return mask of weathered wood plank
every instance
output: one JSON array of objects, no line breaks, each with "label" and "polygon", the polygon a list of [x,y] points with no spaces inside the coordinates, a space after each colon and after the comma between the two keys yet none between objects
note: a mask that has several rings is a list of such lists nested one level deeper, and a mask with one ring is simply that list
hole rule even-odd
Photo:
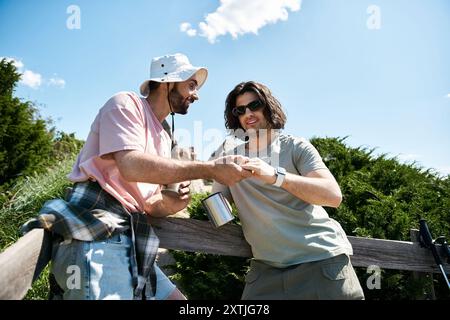
[{"label": "weathered wood plank", "polygon": [[[354,251],[354,255],[351,262],[356,266],[365,267],[369,265],[377,265],[381,268],[390,269],[414,271],[440,273],[439,269],[435,263],[430,250],[423,248],[417,243],[401,241],[374,239],[354,237],[348,236],[349,239],[352,244]],[[450,271],[450,267],[446,265],[447,271]]]},{"label": "weathered wood plank", "polygon": [[[216,229],[207,221],[200,221],[191,219],[173,218],[150,218],[161,241],[160,246],[169,249],[246,257],[251,257],[251,250],[243,235],[241,227],[234,225],[226,225]],[[419,244],[410,242],[353,237],[349,235],[348,240],[352,243],[354,253],[352,260],[353,266],[365,267],[376,264],[379,268],[415,271],[440,273],[429,250],[421,248]],[[448,264],[446,269],[450,272]]]},{"label": "weathered wood plank", "polygon": [[195,252],[246,257],[252,256],[251,250],[243,235],[241,227],[237,225],[225,225],[217,229],[211,225],[210,221],[201,221],[193,219],[177,218],[150,218],[152,225],[160,240],[160,247],[171,249]]},{"label": "weathered wood plank", "polygon": [[[226,225],[219,228],[213,227],[209,221],[203,221],[181,218],[149,218],[159,238],[161,248],[213,254],[247,257],[251,257],[251,250],[243,235],[241,227],[236,225]],[[51,243],[48,235],[41,228],[30,232],[0,254],[0,299],[19,299],[23,298],[33,282],[38,276],[49,260],[51,255]],[[390,269],[439,273],[430,251],[421,247],[418,243],[388,240],[352,237],[348,237],[354,249],[352,260],[354,266],[364,267],[375,265],[385,269]],[[446,264],[446,270],[450,273],[450,267]]]},{"label": "weathered wood plank", "polygon": [[31,231],[21,238],[15,243],[0,254],[0,300],[22,299],[31,287],[33,281],[35,281],[49,261],[51,256],[51,244],[49,234],[42,229],[36,229]]}]

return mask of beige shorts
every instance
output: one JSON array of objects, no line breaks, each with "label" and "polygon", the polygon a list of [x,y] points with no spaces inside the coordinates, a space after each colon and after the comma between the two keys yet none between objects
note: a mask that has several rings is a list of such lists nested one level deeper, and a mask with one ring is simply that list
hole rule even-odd
[{"label": "beige shorts", "polygon": [[364,299],[364,294],[356,274],[348,256],[343,254],[328,259],[296,265],[285,268],[276,268],[256,260],[251,260],[250,270],[246,276],[246,283],[242,297],[243,300],[287,300],[291,299],[306,300],[360,300]]}]

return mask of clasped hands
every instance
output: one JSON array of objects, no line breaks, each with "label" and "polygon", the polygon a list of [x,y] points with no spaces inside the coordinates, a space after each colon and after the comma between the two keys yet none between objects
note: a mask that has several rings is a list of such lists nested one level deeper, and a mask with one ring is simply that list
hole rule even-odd
[{"label": "clasped hands", "polygon": [[[210,162],[213,170],[213,179],[219,183],[230,186],[246,178],[253,177],[265,183],[272,184],[276,181],[275,169],[270,165],[258,158],[250,158],[242,156],[226,156],[217,159]],[[178,193],[165,193],[157,192],[148,199],[145,204],[144,211],[149,215],[161,217],[174,214],[184,209],[189,204],[190,198],[190,188],[189,190],[190,181],[181,182]]]},{"label": "clasped hands", "polygon": [[241,180],[246,178],[253,177],[267,184],[271,184],[275,183],[276,179],[276,170],[270,165],[261,159],[256,157],[252,158],[241,156],[225,156],[214,161],[218,164],[229,164],[233,163],[239,168],[243,169],[243,177]]}]

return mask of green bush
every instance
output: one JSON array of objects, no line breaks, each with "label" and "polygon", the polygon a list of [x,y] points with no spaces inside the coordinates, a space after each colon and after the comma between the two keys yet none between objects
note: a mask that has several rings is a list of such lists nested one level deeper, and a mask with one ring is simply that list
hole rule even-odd
[{"label": "green bush", "polygon": [[47,130],[48,122],[40,118],[38,111],[34,104],[30,102],[23,102],[13,96],[14,90],[20,78],[13,63],[2,59],[0,62],[0,172],[0,186],[20,177],[29,175],[35,172],[43,172],[47,166],[51,163],[51,158],[53,135],[53,130]]},{"label": "green bush", "polygon": [[[344,144],[345,138],[314,138],[310,141],[318,150],[327,166],[336,178],[341,188],[343,195],[343,201],[339,209],[325,208],[331,217],[337,220],[341,224],[348,235],[396,240],[410,241],[410,229],[419,229],[419,218],[426,218],[434,238],[440,235],[450,235],[450,175],[443,179],[431,170],[426,170],[413,164],[403,164],[394,158],[389,158],[385,155],[373,156],[373,151],[360,148],[350,148]],[[385,300],[400,299],[411,299],[419,297],[421,293],[430,291],[430,285],[420,280],[413,279],[412,273],[394,270],[382,270],[382,290],[368,290],[365,285],[368,275],[364,269],[358,268],[357,272],[366,295],[366,299],[381,299]],[[443,299],[449,299],[450,295],[440,274],[434,274],[434,281],[436,296]]]},{"label": "green bush", "polygon": [[[222,300],[239,299],[242,293],[244,286],[244,277],[248,269],[248,259],[245,258],[179,251],[170,250],[176,262],[171,268],[175,273],[170,277],[179,284],[182,289],[184,294],[190,299],[196,300],[205,299]],[[205,210],[201,203],[201,199],[207,197],[209,193],[201,193],[199,194],[194,194],[191,202],[187,209],[191,218],[199,220],[208,220],[207,215]],[[239,220],[235,219],[232,223],[239,224]],[[236,210],[233,206],[233,213],[236,214]]]},{"label": "green bush", "polygon": [[[429,170],[425,170],[412,164],[401,164],[395,159],[390,159],[385,155],[373,156],[374,150],[347,147],[344,143],[345,138],[314,138],[310,140],[319,151],[324,161],[339,183],[343,194],[343,202],[339,208],[325,208],[330,216],[340,223],[348,235],[396,240],[410,241],[410,229],[419,227],[418,222],[421,217],[427,219],[431,231],[435,238],[440,235],[450,235],[450,177],[443,178]],[[248,259],[218,256],[196,253],[174,252],[176,262],[174,279],[178,281],[190,299],[239,299],[244,285],[243,279],[248,266]],[[382,300],[414,299],[430,291],[430,281],[414,279],[411,272],[392,270],[382,270],[381,279],[381,290],[369,290],[365,284],[369,275],[364,268],[355,268],[367,299]],[[195,196],[188,210],[192,218],[204,220],[208,218],[199,200],[207,195],[203,194]],[[436,296],[441,299],[449,299],[450,295],[440,274],[434,274],[434,283]]]},{"label": "green bush", "polygon": [[55,162],[62,161],[69,157],[72,158],[79,153],[83,146],[84,141],[75,138],[74,133],[69,134],[59,131],[58,131],[55,136],[53,143],[53,147],[52,158]]}]

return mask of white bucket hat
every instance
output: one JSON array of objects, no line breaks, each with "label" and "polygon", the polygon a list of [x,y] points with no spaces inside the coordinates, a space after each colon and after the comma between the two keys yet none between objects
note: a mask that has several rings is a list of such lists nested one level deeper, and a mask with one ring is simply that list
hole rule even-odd
[{"label": "white bucket hat", "polygon": [[142,83],[140,87],[140,93],[144,96],[148,96],[149,92],[149,82],[154,81],[162,83],[181,82],[188,80],[192,75],[197,74],[198,90],[203,85],[206,80],[208,72],[206,68],[202,67],[193,67],[185,54],[177,53],[176,54],[166,55],[160,57],[156,57],[152,59],[150,70],[150,78]]}]

